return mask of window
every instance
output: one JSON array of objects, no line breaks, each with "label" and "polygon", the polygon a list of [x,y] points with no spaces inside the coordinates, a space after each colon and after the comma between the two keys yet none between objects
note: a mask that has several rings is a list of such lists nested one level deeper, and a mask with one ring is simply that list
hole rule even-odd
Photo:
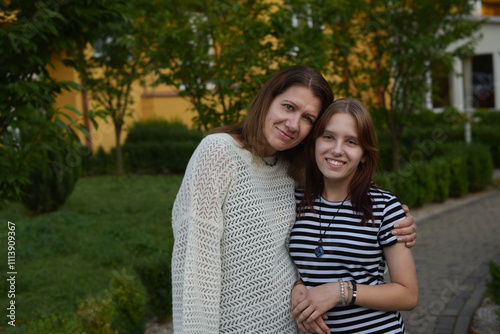
[{"label": "window", "polygon": [[494,108],[495,104],[494,97],[494,85],[493,62],[493,58],[491,54],[487,55],[477,55],[472,58],[472,85],[473,107],[478,108]]},{"label": "window", "polygon": [[451,89],[449,75],[450,72],[445,64],[441,62],[437,62],[431,65],[432,87],[432,108],[443,108],[451,105],[451,99],[450,95]]}]

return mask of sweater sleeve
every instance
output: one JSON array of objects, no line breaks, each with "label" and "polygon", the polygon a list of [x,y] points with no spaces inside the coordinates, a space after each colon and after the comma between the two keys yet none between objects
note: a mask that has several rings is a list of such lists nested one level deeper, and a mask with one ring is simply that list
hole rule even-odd
[{"label": "sweater sleeve", "polygon": [[224,139],[208,136],[200,144],[193,154],[189,163],[180,189],[175,200],[172,215],[172,223],[175,241],[172,257],[172,279],[174,331],[180,333],[219,333],[219,313],[221,286],[221,241],[223,230],[223,215],[222,211],[229,186],[234,176],[234,170],[232,162],[235,151]]}]

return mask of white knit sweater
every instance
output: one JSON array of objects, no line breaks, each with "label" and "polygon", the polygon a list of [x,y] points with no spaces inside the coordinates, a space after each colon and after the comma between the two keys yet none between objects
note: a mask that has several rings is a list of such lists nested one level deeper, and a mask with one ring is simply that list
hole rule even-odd
[{"label": "white knit sweater", "polygon": [[297,274],[288,252],[286,243],[295,219],[294,182],[286,173],[286,164],[280,161],[275,167],[267,166],[243,148],[228,134],[208,135],[200,144],[191,158],[173,208],[172,221],[175,241],[172,259],[173,303],[174,333],[279,333],[288,334],[297,332],[295,322],[291,317],[290,293]]}]

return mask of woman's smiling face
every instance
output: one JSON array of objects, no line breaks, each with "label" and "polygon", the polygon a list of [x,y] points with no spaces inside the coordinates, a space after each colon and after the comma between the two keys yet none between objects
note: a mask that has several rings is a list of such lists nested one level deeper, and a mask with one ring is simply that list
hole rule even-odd
[{"label": "woman's smiling face", "polygon": [[321,102],[319,98],[315,97],[309,89],[303,86],[298,85],[294,85],[285,90],[284,92],[273,99],[266,116],[264,126],[264,135],[267,141],[266,156],[272,156],[278,151],[283,151],[294,147],[303,141],[309,133],[320,112],[321,106]]},{"label": "woman's smiling face", "polygon": [[359,143],[356,120],[351,114],[341,112],[333,115],[328,122],[323,133],[315,141],[315,158],[319,169],[323,175],[326,187],[329,183],[337,187],[340,186],[346,190],[360,163],[363,162],[364,151]]}]

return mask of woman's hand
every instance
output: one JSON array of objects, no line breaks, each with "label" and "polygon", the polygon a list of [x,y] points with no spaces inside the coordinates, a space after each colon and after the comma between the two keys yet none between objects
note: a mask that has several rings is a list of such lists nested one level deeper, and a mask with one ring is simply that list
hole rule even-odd
[{"label": "woman's hand", "polygon": [[307,332],[326,333],[330,333],[328,326],[325,324],[324,320],[327,319],[326,312],[334,306],[340,301],[340,288],[338,283],[328,283],[307,290],[296,291],[296,296],[291,298],[296,300],[292,304],[292,318],[295,318],[300,329]]},{"label": "woman's hand", "polygon": [[394,228],[392,234],[398,236],[398,242],[405,243],[406,247],[411,248],[415,246],[416,244],[417,233],[416,235],[417,227],[414,217],[409,213],[409,209],[406,205],[402,205],[403,208],[406,214],[406,218],[403,220],[395,223]]},{"label": "woman's hand", "polygon": [[[296,319],[298,327],[301,331],[322,334],[330,334],[330,331],[324,320],[328,319],[325,312],[321,316],[316,318],[316,319],[305,322],[299,321]],[[297,312],[294,314],[299,314],[296,310],[299,304],[303,303],[308,297],[309,291],[304,284],[296,284],[292,290],[291,296],[292,308],[292,318],[295,317],[293,312]]]}]

